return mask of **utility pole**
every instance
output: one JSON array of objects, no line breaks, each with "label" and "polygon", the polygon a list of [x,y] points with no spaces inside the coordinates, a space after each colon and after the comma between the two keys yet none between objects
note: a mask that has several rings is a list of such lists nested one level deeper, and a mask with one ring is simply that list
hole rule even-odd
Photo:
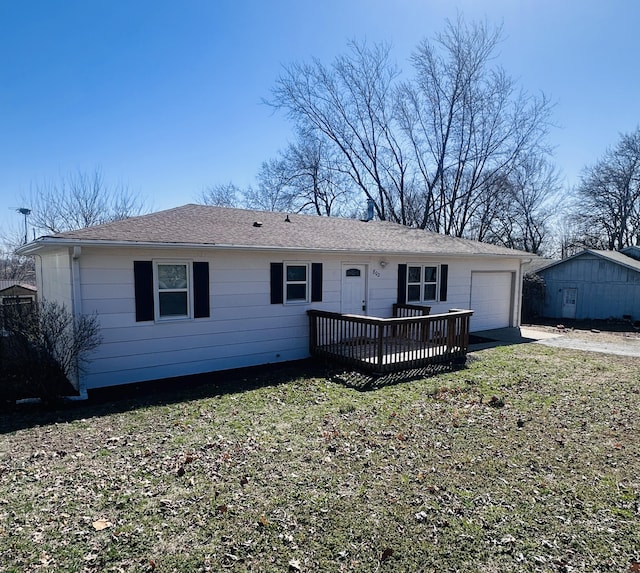
[{"label": "utility pole", "polygon": [[16,211],[19,213],[24,216],[24,244],[28,243],[28,238],[27,217],[31,214],[31,210],[27,208],[18,208]]}]

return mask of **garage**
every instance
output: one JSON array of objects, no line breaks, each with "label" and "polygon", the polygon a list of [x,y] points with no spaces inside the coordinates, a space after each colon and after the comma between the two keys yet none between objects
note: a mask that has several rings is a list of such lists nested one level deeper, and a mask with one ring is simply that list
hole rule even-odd
[{"label": "garage", "polygon": [[471,271],[471,297],[470,308],[475,312],[471,319],[470,331],[477,331],[508,327],[512,326],[512,313],[513,299],[512,294],[513,272],[491,272]]}]

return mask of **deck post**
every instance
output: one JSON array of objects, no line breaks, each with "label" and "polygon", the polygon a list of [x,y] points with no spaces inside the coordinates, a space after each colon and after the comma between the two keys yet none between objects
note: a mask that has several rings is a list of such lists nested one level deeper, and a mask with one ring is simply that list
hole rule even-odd
[{"label": "deck post", "polygon": [[384,358],[383,346],[384,342],[384,324],[376,324],[377,332],[377,359],[376,357],[378,367],[381,372],[382,370]]},{"label": "deck post", "polygon": [[452,316],[447,319],[447,352],[449,355],[453,354],[456,347],[456,317]]},{"label": "deck post", "polygon": [[309,349],[311,354],[313,355],[317,347],[317,335],[318,335],[317,331],[318,317],[312,314],[309,314],[310,324]]}]

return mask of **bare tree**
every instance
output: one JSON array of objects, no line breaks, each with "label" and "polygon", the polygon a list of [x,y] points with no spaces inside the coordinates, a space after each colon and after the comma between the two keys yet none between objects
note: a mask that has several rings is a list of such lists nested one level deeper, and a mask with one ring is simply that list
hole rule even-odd
[{"label": "bare tree", "polygon": [[35,284],[35,266],[33,257],[22,257],[15,255],[14,251],[18,244],[13,247],[9,247],[5,250],[0,250],[0,279],[7,280],[13,280],[17,282],[23,282],[29,284]]},{"label": "bare tree", "polygon": [[199,202],[206,205],[211,205],[225,207],[240,207],[243,205],[245,193],[236,185],[231,182],[224,184],[216,184],[206,187],[198,198]]},{"label": "bare tree", "polygon": [[389,58],[390,47],[378,44],[372,48],[352,42],[348,53],[338,57],[329,68],[316,59],[310,64],[295,63],[287,67],[276,83],[272,105],[286,110],[298,127],[317,131],[333,144],[340,157],[341,170],[349,176],[355,188],[374,203],[379,219],[407,223],[406,204],[408,188],[406,175],[409,167],[399,138],[400,132],[394,125],[394,108],[395,86],[399,71]]},{"label": "bare tree", "polygon": [[33,185],[29,195],[22,200],[31,207],[31,224],[41,232],[58,233],[134,216],[142,213],[145,209],[144,202],[122,186],[110,186],[105,183],[100,169],[90,173],[78,172],[57,180]]},{"label": "bare tree", "polygon": [[[333,146],[320,134],[310,129],[299,133],[296,142],[289,145],[285,151],[280,153],[277,158],[264,163],[258,175],[258,193],[261,197],[260,201],[272,205],[278,210],[311,213],[323,216],[343,214],[350,201],[352,184],[350,178],[342,171],[340,161]],[[256,201],[258,197],[251,197],[252,201]]]},{"label": "bare tree", "polygon": [[[410,144],[419,176],[421,205],[418,226],[451,235],[481,237],[471,232],[476,217],[487,217],[488,202],[498,201],[497,195],[504,187],[502,183],[524,157],[545,152],[544,140],[547,135],[551,105],[544,96],[536,98],[519,91],[514,81],[500,67],[490,66],[501,37],[501,29],[489,29],[486,24],[467,25],[460,17],[455,23],[448,22],[445,32],[437,36],[435,42],[424,41],[413,54],[412,61],[417,73],[415,81],[403,84],[398,107],[403,130]],[[482,229],[482,222],[475,221],[475,229]]]},{"label": "bare tree", "polygon": [[560,180],[556,168],[540,156],[531,156],[518,163],[504,180],[496,201],[492,204],[491,215],[481,220],[487,224],[479,232],[479,239],[536,254],[542,254],[543,246],[549,241],[552,230],[551,220],[558,211],[557,205],[560,191]]},{"label": "bare tree", "polygon": [[354,188],[373,201],[378,218],[458,236],[481,238],[502,199],[499,195],[506,190],[504,183],[524,157],[544,155],[551,105],[544,96],[533,97],[519,91],[514,80],[492,63],[501,35],[501,29],[491,29],[486,25],[467,25],[460,17],[432,42],[422,42],[411,59],[416,75],[413,79],[400,83],[398,69],[391,60],[389,47],[385,45],[368,46],[351,43],[348,54],[339,57],[328,68],[315,59],[311,64],[291,64],[276,82],[272,105],[286,110],[297,126],[320,132],[335,149],[340,160],[337,168],[350,176]]},{"label": "bare tree", "polygon": [[[28,284],[35,284],[35,270],[34,259],[30,257],[19,256],[15,254],[16,249],[24,244],[27,237],[28,239],[28,230],[14,228],[3,228],[0,232],[0,279],[9,280],[13,280],[17,282],[24,282]],[[25,219],[25,229],[27,228]]]},{"label": "bare tree", "polygon": [[289,185],[291,177],[286,166],[286,162],[283,158],[277,157],[263,162],[257,175],[258,183],[257,188],[252,188],[247,191],[245,195],[245,202],[248,207],[261,210],[286,212],[293,211],[297,211],[294,202],[295,197]]},{"label": "bare tree", "polygon": [[578,226],[582,241],[587,247],[610,249],[619,249],[626,246],[640,244],[640,127],[634,133],[623,134],[615,147],[606,151],[602,159],[585,169],[576,192],[577,199],[574,220]]}]

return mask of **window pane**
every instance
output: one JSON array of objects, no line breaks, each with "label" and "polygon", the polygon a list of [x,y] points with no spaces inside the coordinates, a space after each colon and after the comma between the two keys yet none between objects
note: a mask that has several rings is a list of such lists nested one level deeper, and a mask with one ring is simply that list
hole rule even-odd
[{"label": "window pane", "polygon": [[417,283],[421,282],[421,267],[409,267],[408,270],[408,282],[411,283]]},{"label": "window pane", "polygon": [[287,265],[287,281],[306,281],[307,268],[306,265],[299,265],[291,266]]},{"label": "window pane", "polygon": [[159,292],[159,313],[161,317],[168,316],[187,316],[187,292]]},{"label": "window pane", "polygon": [[160,289],[172,289],[187,288],[187,269],[186,265],[182,264],[168,265],[170,264],[158,264],[158,285]]},{"label": "window pane", "polygon": [[407,300],[411,302],[416,301],[420,301],[420,292],[421,290],[420,285],[409,285],[408,287],[407,296]]},{"label": "window pane", "polygon": [[355,268],[351,268],[346,270],[346,276],[349,277],[360,277],[361,273],[360,269]]},{"label": "window pane", "polygon": [[437,278],[437,267],[425,267],[425,276],[424,281],[427,282],[436,282]]},{"label": "window pane", "polygon": [[436,298],[436,285],[432,283],[433,284],[425,284],[424,291],[424,300],[428,301],[437,299]]},{"label": "window pane", "polygon": [[306,292],[306,284],[287,284],[286,290],[287,294],[287,301],[306,301],[307,297]]}]

